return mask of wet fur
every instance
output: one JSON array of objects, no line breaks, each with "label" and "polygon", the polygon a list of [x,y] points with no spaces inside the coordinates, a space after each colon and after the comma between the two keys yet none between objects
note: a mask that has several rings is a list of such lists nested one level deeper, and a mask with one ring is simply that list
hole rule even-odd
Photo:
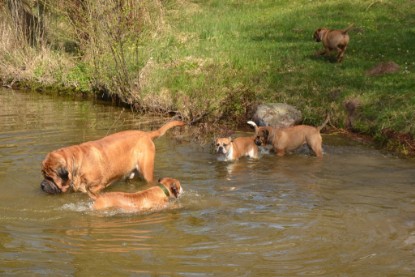
[{"label": "wet fur", "polygon": [[71,190],[84,192],[97,193],[114,182],[121,179],[132,178],[139,173],[148,182],[153,182],[154,174],[155,145],[153,139],[160,137],[169,129],[176,126],[182,126],[186,124],[181,121],[171,121],[157,130],[148,132],[136,130],[124,131],[107,136],[99,140],[86,142],[81,144],[62,148],[51,152],[47,155],[42,163],[42,172],[44,179],[41,183],[42,190],[48,193],[54,194],[64,192]]},{"label": "wet fur", "polygon": [[94,201],[92,208],[93,210],[116,209],[121,209],[127,211],[141,211],[162,208],[166,206],[170,199],[177,199],[183,191],[180,182],[176,179],[166,177],[159,180],[159,183],[165,187],[170,192],[170,198],[165,193],[159,186],[155,186],[143,191],[134,193],[114,192],[103,193],[98,195],[89,194]]},{"label": "wet fur", "polygon": [[278,156],[284,156],[286,153],[297,149],[306,143],[310,147],[318,158],[323,158],[322,143],[322,139],[320,131],[330,121],[328,116],[325,121],[321,126],[317,127],[305,125],[298,125],[290,127],[280,128],[265,126],[258,127],[252,120],[247,123],[255,128],[255,143],[260,146],[272,145],[274,150]]},{"label": "wet fur", "polygon": [[219,138],[215,140],[216,150],[217,154],[223,154],[226,161],[231,161],[236,160],[244,156],[256,159],[258,158],[258,148],[255,144],[254,137],[240,137],[233,139],[230,137],[226,138]]}]

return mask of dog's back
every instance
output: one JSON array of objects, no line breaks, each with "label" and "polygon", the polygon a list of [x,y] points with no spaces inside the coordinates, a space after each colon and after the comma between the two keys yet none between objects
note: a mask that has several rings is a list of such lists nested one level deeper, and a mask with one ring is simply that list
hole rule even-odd
[{"label": "dog's back", "polygon": [[163,192],[157,187],[153,187],[143,191],[134,193],[116,192],[110,192],[101,194],[94,197],[90,196],[95,200],[92,206],[92,209],[97,210],[101,210],[105,209],[116,208],[126,210],[146,210],[160,206],[167,202],[167,199]]},{"label": "dog's back", "polygon": [[247,156],[253,158],[258,158],[258,148],[255,143],[254,141],[255,137],[238,137],[233,140],[233,144],[237,153],[240,153],[240,156]]}]

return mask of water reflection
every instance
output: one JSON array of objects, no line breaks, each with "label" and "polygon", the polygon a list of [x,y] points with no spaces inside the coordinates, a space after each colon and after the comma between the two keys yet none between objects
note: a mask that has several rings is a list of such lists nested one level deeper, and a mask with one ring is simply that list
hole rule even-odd
[{"label": "water reflection", "polygon": [[[47,195],[40,190],[40,164],[46,153],[57,148],[99,138],[107,134],[126,129],[151,129],[151,125],[160,126],[166,119],[139,116],[122,109],[87,101],[59,98],[37,94],[0,90],[0,272],[6,275],[74,275],[78,276],[119,275],[286,276],[301,275],[324,276],[359,276],[376,274],[382,276],[413,276],[415,272],[415,171],[413,162],[396,158],[336,136],[324,136],[325,157],[322,161],[300,153],[282,158],[267,154],[258,160],[242,159],[235,163],[219,162],[211,149],[193,142],[185,133],[174,131],[155,141],[157,150],[155,175],[159,177],[170,176],[180,179],[186,193],[169,208],[163,211],[131,214],[117,211],[95,212],[90,209],[91,200],[84,194],[78,193],[56,196]],[[136,179],[129,182],[120,182],[109,187],[109,191],[134,191],[148,188],[142,180]]]}]

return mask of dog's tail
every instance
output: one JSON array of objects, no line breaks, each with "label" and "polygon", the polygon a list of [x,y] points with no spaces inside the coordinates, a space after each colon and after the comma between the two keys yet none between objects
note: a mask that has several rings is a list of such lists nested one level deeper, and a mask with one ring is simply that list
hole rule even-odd
[{"label": "dog's tail", "polygon": [[152,139],[157,138],[164,135],[166,131],[173,127],[178,126],[184,126],[186,123],[182,121],[173,121],[169,122],[164,125],[157,130],[156,131],[152,131],[148,133]]},{"label": "dog's tail", "polygon": [[328,113],[325,120],[320,126],[317,127],[318,131],[320,131],[329,123],[330,119],[330,117]]},{"label": "dog's tail", "polygon": [[349,25],[347,28],[346,28],[340,31],[344,34],[345,34],[349,32],[354,26],[354,24]]},{"label": "dog's tail", "polygon": [[258,127],[256,123],[253,121],[247,121],[247,125],[248,124],[254,127],[255,128],[255,132],[257,132]]}]

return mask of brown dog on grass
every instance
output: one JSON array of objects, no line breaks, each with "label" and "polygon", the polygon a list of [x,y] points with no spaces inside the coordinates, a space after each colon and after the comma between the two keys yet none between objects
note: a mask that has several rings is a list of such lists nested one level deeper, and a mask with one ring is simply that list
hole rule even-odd
[{"label": "brown dog on grass", "polygon": [[258,158],[258,148],[254,141],[254,137],[240,137],[233,139],[230,137],[226,138],[219,138],[215,140],[216,150],[217,154],[223,154],[225,158],[225,161],[231,161],[236,160],[244,156],[256,159]]},{"label": "brown dog on grass", "polygon": [[322,158],[323,154],[322,147],[322,138],[320,132],[326,125],[329,121],[329,116],[327,116],[326,120],[321,126],[317,127],[305,125],[300,125],[282,128],[278,128],[267,126],[258,127],[254,121],[248,121],[247,123],[255,128],[255,143],[259,146],[273,145],[272,146],[278,156],[284,156],[286,152],[292,151],[306,144],[310,147],[318,158]]},{"label": "brown dog on grass", "polygon": [[182,194],[183,190],[179,181],[176,179],[166,177],[158,180],[159,184],[146,190],[134,193],[116,192],[110,192],[97,195],[89,193],[90,197],[95,200],[92,206],[92,209],[97,210],[111,209],[109,208],[120,209],[130,212],[164,208],[168,203],[170,199],[176,199]]},{"label": "brown dog on grass", "polygon": [[325,28],[319,28],[314,32],[313,36],[316,42],[322,42],[324,49],[318,52],[319,55],[326,55],[333,51],[337,51],[337,62],[342,62],[344,55],[349,42],[349,38],[348,31],[354,26],[352,25],[342,30],[332,30]]}]

